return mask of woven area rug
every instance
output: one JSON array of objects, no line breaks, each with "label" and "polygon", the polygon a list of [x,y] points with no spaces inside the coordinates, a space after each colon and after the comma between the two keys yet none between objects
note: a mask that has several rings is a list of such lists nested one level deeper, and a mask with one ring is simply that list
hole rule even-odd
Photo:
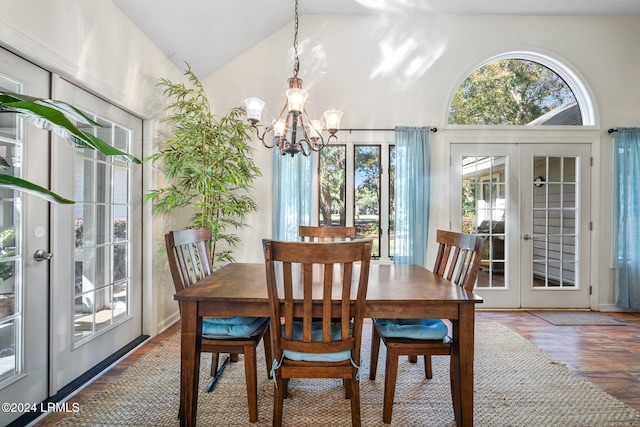
[{"label": "woven area rug", "polygon": [[[640,426],[640,414],[585,380],[568,371],[564,365],[554,362],[539,349],[510,329],[496,323],[476,324],[475,392],[474,411],[475,425],[491,427],[507,426],[546,427],[558,426],[595,427]],[[61,420],[57,426],[176,426],[179,401],[179,332],[144,356],[115,380],[81,406],[79,411]],[[450,395],[448,357],[433,357],[434,377],[430,380],[425,380],[422,359],[416,365],[401,359],[392,422],[392,426],[455,426]],[[243,366],[242,362],[230,364],[212,393],[199,392],[198,411],[198,424],[202,426],[271,426],[273,384],[267,377],[261,346],[259,360],[259,420],[254,425],[248,422]],[[297,380],[290,383],[290,397],[284,402],[284,426],[350,426],[350,410],[340,380]],[[363,379],[361,385],[361,410],[363,426],[383,426],[382,415],[384,376],[384,351],[382,346],[376,382],[368,379],[370,323],[366,323],[363,341]],[[209,356],[203,355],[200,390],[204,389],[208,380]]]},{"label": "woven area rug", "polygon": [[552,311],[542,310],[538,311],[530,310],[528,312],[556,326],[625,326],[624,322],[618,320],[596,312],[582,311]]}]

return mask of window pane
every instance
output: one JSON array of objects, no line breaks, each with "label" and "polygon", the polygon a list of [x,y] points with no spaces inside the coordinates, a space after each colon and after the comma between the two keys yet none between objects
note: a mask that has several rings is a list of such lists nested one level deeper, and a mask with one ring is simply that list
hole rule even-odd
[{"label": "window pane", "polygon": [[332,145],[324,148],[320,153],[319,190],[319,226],[346,226],[346,146]]},{"label": "window pane", "polygon": [[548,68],[538,63],[520,59],[509,59],[496,61],[483,66],[472,73],[459,87],[451,104],[448,122],[452,124],[481,125],[582,125],[582,118],[580,108],[572,91],[560,76]]},{"label": "window pane", "polygon": [[368,146],[358,145],[355,147],[354,184],[355,188],[354,195],[354,221],[356,228],[356,238],[369,238],[373,239],[372,257],[380,257],[380,205],[381,171],[380,162],[381,146]]},{"label": "window pane", "polygon": [[[19,123],[17,114],[13,113],[2,113],[0,116],[0,136],[6,138],[14,140],[21,140],[21,127]],[[0,90],[7,92],[18,93],[22,93],[22,84],[16,82],[0,75]],[[0,156],[5,158],[10,163],[10,159],[7,159],[4,155],[0,154]]]},{"label": "window pane", "polygon": [[16,344],[18,341],[18,319],[14,319],[7,322],[0,323],[0,382],[18,373],[16,354]]}]

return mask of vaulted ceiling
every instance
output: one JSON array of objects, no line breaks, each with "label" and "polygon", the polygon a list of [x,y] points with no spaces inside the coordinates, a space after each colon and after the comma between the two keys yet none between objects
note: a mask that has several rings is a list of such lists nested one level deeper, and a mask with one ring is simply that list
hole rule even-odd
[{"label": "vaulted ceiling", "polygon": [[[195,72],[202,80],[256,44],[292,21],[294,16],[294,0],[113,0],[117,7],[162,51],[180,68],[184,68],[185,61],[190,63]],[[635,0],[422,0],[299,0],[300,26],[304,25],[303,16],[309,14],[335,15],[368,14],[398,15],[407,14],[523,15],[640,15],[640,1]]]}]

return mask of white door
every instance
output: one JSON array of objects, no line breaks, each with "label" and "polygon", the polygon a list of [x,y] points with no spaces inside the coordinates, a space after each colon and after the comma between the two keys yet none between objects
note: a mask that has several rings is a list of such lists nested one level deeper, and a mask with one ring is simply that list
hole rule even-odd
[{"label": "white door", "polygon": [[[27,404],[40,402],[47,397],[48,302],[49,288],[49,261],[36,261],[33,255],[38,249],[49,252],[49,204],[38,197],[8,190],[0,190],[0,403],[11,405],[0,410],[0,425],[5,425],[33,409]],[[10,167],[0,173],[18,176],[45,187],[49,186],[49,133],[23,122],[13,114],[1,113],[0,118],[0,156],[7,160]],[[49,97],[50,77],[48,72],[0,48],[0,87],[3,91],[16,92],[41,97]]]},{"label": "white door", "polygon": [[590,236],[590,146],[586,144],[559,144],[531,145],[522,145],[522,160],[521,165],[523,196],[522,200],[521,269],[523,281],[521,290],[523,306],[528,307],[559,308],[590,308],[589,254]]},{"label": "white door", "polygon": [[[59,194],[75,200],[75,205],[56,205],[53,209],[52,222],[56,231],[52,238],[54,256],[52,264],[53,291],[51,297],[52,338],[51,347],[51,391],[54,393],[123,347],[140,337],[142,330],[142,276],[141,271],[142,213],[142,167],[113,157],[106,157],[94,150],[76,149],[58,138],[53,140],[52,187]],[[142,120],[57,77],[53,83],[53,92],[56,99],[68,102],[90,114],[103,127],[97,128],[87,127],[82,129],[141,159],[142,141]]]},{"label": "white door", "polygon": [[484,307],[505,308],[588,308],[590,304],[589,264],[590,178],[590,144],[495,144],[452,144],[452,194],[460,196],[452,197],[452,228],[486,237],[481,269],[475,291],[484,298]]}]

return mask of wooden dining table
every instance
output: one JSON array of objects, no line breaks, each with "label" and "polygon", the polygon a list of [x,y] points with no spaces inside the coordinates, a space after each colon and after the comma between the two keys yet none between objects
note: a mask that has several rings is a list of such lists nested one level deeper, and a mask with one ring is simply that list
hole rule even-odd
[{"label": "wooden dining table", "polygon": [[[371,265],[365,311],[365,317],[400,318],[435,318],[450,319],[452,326],[452,352],[450,364],[454,413],[457,426],[473,426],[475,304],[482,302],[482,298],[464,289],[418,265]],[[270,313],[268,303],[265,267],[263,263],[230,263],[189,287],[175,294],[174,299],[181,303],[181,335],[180,426],[196,426],[200,364],[201,326],[203,317],[256,316],[268,317]]]}]

